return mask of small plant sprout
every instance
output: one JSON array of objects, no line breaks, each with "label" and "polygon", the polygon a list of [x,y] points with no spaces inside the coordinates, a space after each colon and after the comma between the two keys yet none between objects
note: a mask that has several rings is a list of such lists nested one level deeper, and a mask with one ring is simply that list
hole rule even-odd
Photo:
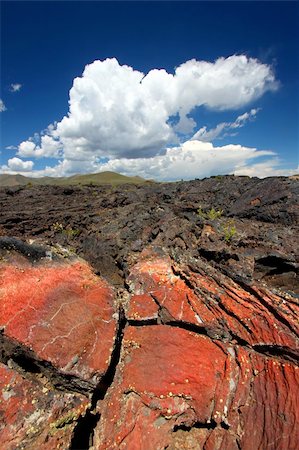
[{"label": "small plant sprout", "polygon": [[197,211],[198,216],[205,220],[214,220],[218,219],[222,216],[223,212],[223,210],[221,209],[217,210],[219,209],[211,208],[209,211],[205,212],[203,211],[201,207],[199,207]]},{"label": "small plant sprout", "polygon": [[60,233],[64,235],[68,238],[74,238],[76,237],[80,234],[80,230],[76,229],[74,229],[68,226],[66,227],[62,224],[58,222],[54,223],[53,222],[52,228],[55,233]]},{"label": "small plant sprout", "polygon": [[57,222],[53,223],[53,224],[51,228],[52,228],[54,232],[61,232],[65,229],[64,228],[63,224],[59,223],[60,222]]},{"label": "small plant sprout", "polygon": [[223,210],[219,209],[221,210],[217,210],[213,208],[209,210],[207,214],[208,219],[213,220],[219,219],[222,215],[223,214]]},{"label": "small plant sprout", "polygon": [[228,243],[230,243],[234,236],[236,235],[237,231],[236,227],[233,220],[229,220],[223,227],[224,236],[224,240]]}]

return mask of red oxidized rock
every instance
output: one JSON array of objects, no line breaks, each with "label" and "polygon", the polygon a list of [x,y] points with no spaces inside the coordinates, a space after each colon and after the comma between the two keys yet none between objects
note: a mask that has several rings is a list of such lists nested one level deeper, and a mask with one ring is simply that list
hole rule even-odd
[{"label": "red oxidized rock", "polygon": [[[111,448],[116,447],[122,442],[122,448],[138,448],[156,449],[169,444],[169,432],[177,425],[185,424],[190,425],[198,421],[205,423],[213,416],[215,394],[220,380],[223,376],[225,359],[225,353],[207,338],[181,329],[174,329],[168,326],[158,325],[159,326],[133,327],[128,328],[124,334],[122,358],[115,382],[108,395],[103,408],[101,408],[102,418],[98,432],[97,448]],[[127,403],[140,412],[130,415],[130,421],[121,419],[129,408]]]},{"label": "red oxidized rock", "polygon": [[68,449],[70,444],[77,419],[84,413],[89,405],[88,400],[83,395],[54,391],[49,385],[41,383],[46,379],[32,380],[23,379],[21,375],[0,363],[0,415],[1,419],[0,428],[0,447],[6,450],[12,450],[20,448],[31,450],[41,449],[45,450],[60,449]]},{"label": "red oxidized rock", "polygon": [[218,334],[227,335],[231,334],[253,345],[275,345],[288,348],[297,349],[299,329],[298,322],[299,306],[295,303],[290,304],[285,298],[274,294],[264,288],[251,287],[250,291],[243,288],[230,279],[197,261],[197,272],[192,272],[187,266],[176,267],[167,256],[163,258],[147,250],[143,254],[141,260],[132,269],[129,279],[133,292],[138,295],[133,295],[128,310],[128,319],[143,320],[149,318],[156,318],[159,310],[162,322],[180,321],[207,328],[212,337]]},{"label": "red oxidized rock", "polygon": [[24,351],[31,350],[31,357],[43,363],[49,363],[63,375],[75,377],[79,385],[86,387],[94,385],[106,371],[108,367],[114,343],[116,328],[116,321],[114,317],[114,297],[113,290],[105,281],[94,275],[88,264],[83,261],[43,262],[32,264],[20,257],[12,263],[3,263],[0,267],[0,290],[1,294],[0,311],[0,325],[3,329],[3,339],[9,341],[10,345],[20,345]]},{"label": "red oxidized rock", "polygon": [[[153,319],[158,317],[158,311],[162,308],[165,315],[167,314],[169,320],[183,321],[196,324],[198,325],[202,323],[202,319],[198,317],[191,304],[198,302],[194,293],[179,276],[175,275],[172,267],[170,258],[158,256],[147,251],[145,251],[140,261],[134,266],[128,279],[134,293],[131,299],[127,312],[127,318],[130,320],[140,320]],[[213,319],[211,313],[209,318]]]},{"label": "red oxidized rock", "polygon": [[[105,281],[93,274],[89,266],[81,260],[31,263],[26,259],[12,252],[11,258],[0,266],[0,312],[2,361],[7,365],[0,370],[2,396],[0,407],[3,426],[0,430],[0,439],[9,450],[22,445],[29,449],[78,448],[81,433],[86,431],[77,424],[80,414],[90,420],[86,442],[92,436],[91,421],[94,425],[99,417],[94,433],[93,450],[165,450],[185,449],[224,450],[296,450],[299,437],[295,425],[299,419],[297,404],[298,381],[298,302],[290,295],[277,291],[273,292],[260,285],[247,285],[243,282],[235,282],[199,259],[191,258],[187,262],[175,263],[163,253],[150,248],[141,253],[138,263],[133,266],[127,281],[131,292],[118,292],[124,303],[127,321],[120,319],[118,327],[114,317],[113,290]],[[88,399],[74,392],[80,390],[88,396],[93,391],[92,407],[88,408]],[[53,386],[63,385],[70,393],[59,393]]]},{"label": "red oxidized rock", "polygon": [[272,450],[281,449],[295,449],[299,438],[293,426],[299,418],[296,400],[298,381],[298,372],[293,364],[267,358],[253,351],[237,346],[212,341],[210,338],[178,328],[162,325],[161,326],[130,327],[125,331],[121,359],[114,381],[104,401],[100,406],[101,418],[96,431],[95,447],[100,450],[116,448],[121,449],[152,450],[168,448],[205,449],[211,450],[218,449],[228,450],[241,448],[245,450],[268,448]]},{"label": "red oxidized rock", "polygon": [[296,449],[299,437],[294,425],[299,418],[299,412],[296,403],[299,379],[296,362],[298,348],[295,298],[290,304],[286,299],[263,288],[241,286],[198,260],[196,271],[187,266],[173,266],[169,257],[147,250],[142,254],[139,262],[134,266],[128,279],[132,293],[131,300],[127,308],[129,324],[124,333],[121,357],[114,380],[104,400],[98,407],[102,417],[95,432],[95,448],[101,450],[115,448],[119,449],[148,450],[166,449],[245,450],[260,449],[283,450]]}]

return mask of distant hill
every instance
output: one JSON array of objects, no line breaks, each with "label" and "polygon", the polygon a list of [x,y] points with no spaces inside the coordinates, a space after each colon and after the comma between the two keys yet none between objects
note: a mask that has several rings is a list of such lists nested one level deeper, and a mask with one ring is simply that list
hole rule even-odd
[{"label": "distant hill", "polygon": [[19,175],[0,174],[0,186],[6,186],[10,187],[22,185],[24,186],[29,184],[36,185],[76,185],[80,184],[85,185],[92,184],[97,185],[110,184],[108,185],[131,184],[142,184],[151,182],[138,176],[133,177],[129,177],[113,172],[102,172],[100,173],[80,175],[75,175],[68,177],[58,177],[56,178],[52,177],[32,178]]}]

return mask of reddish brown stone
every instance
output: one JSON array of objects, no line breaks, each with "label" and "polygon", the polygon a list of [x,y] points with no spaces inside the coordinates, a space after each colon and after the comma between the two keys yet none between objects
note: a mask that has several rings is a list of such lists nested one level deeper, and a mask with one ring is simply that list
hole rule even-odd
[{"label": "reddish brown stone", "polygon": [[[140,261],[134,266],[128,279],[132,287],[134,294],[130,301],[127,313],[127,319],[144,320],[153,318],[157,318],[159,307],[163,308],[165,315],[167,312],[169,320],[178,320],[201,325],[202,321],[197,315],[192,305],[197,303],[197,298],[192,290],[186,286],[185,282],[178,276],[174,274],[170,258],[157,256],[149,251],[145,251]],[[213,315],[210,315],[211,320]]]},{"label": "reddish brown stone", "polygon": [[[299,413],[296,404],[296,391],[298,384],[298,372],[293,364],[271,359],[239,347],[217,343],[206,337],[184,330],[163,325],[158,326],[130,327],[125,332],[121,359],[114,382],[100,407],[101,417],[95,436],[95,447],[101,450],[114,448],[147,450],[184,448],[189,449],[199,448],[228,450],[241,448],[245,450],[268,448],[272,450],[281,449],[296,449],[299,435],[294,429],[294,425],[299,418]],[[284,386],[289,386],[283,393],[278,390]]]},{"label": "reddish brown stone", "polygon": [[[129,280],[133,290],[138,295],[132,297],[132,302],[128,310],[128,319],[137,318],[141,320],[156,316],[160,307],[162,321],[166,322],[177,321],[185,322],[207,328],[212,337],[217,338],[217,333],[223,336],[231,334],[247,342],[251,345],[274,345],[294,349],[298,348],[298,341],[299,327],[297,318],[299,314],[299,305],[293,302],[289,303],[287,298],[275,294],[264,288],[251,287],[250,291],[241,287],[232,280],[225,276],[210,270],[212,276],[204,272],[193,273],[187,269],[175,267],[169,257],[158,257],[154,252],[146,251],[140,261],[133,267]],[[139,297],[143,301],[138,301]]]},{"label": "reddish brown stone", "polygon": [[143,294],[139,295],[133,295],[130,299],[130,301],[127,307],[126,315],[127,319],[132,320],[149,320],[158,318],[158,306],[155,302],[153,298],[148,294]]},{"label": "reddish brown stone", "polygon": [[[0,312],[2,360],[6,364],[0,371],[2,391],[0,439],[9,450],[24,444],[29,449],[76,448],[74,442],[80,433],[87,433],[87,442],[93,431],[78,428],[79,415],[90,417],[97,412],[99,416],[94,435],[93,450],[127,449],[132,450],[184,449],[225,450],[296,450],[299,437],[295,425],[299,419],[296,400],[298,389],[298,325],[297,321],[298,303],[291,295],[278,291],[272,292],[261,284],[251,285],[235,282],[199,259],[186,263],[175,263],[160,250],[149,248],[140,255],[138,263],[133,266],[127,280],[131,291],[119,296],[125,301],[126,319],[117,325],[113,306],[114,296],[112,288],[103,280],[93,274],[89,266],[81,260],[43,261],[33,263],[13,253],[9,261],[2,262],[0,276]],[[77,393],[59,393],[55,388],[57,380],[71,391],[86,390],[93,393],[93,412],[85,412],[89,401]]]},{"label": "reddish brown stone", "polygon": [[88,264],[82,261],[64,262],[46,262],[33,265],[20,258],[11,263],[3,263],[0,267],[0,290],[1,294],[0,311],[0,326],[4,329],[3,338],[16,345],[20,344],[33,352],[33,357],[40,361],[49,363],[62,374],[75,377],[90,385],[94,385],[108,368],[116,332],[116,321],[114,317],[114,294],[110,286],[102,279],[94,275]]},{"label": "reddish brown stone", "polygon": [[254,198],[256,199],[252,199],[250,202],[250,206],[257,206],[261,204],[261,202],[260,198]]},{"label": "reddish brown stone", "polygon": [[[205,337],[179,329],[173,329],[166,326],[159,325],[138,328],[130,327],[126,330],[124,337],[122,359],[117,375],[116,382],[110,391],[101,410],[102,416],[98,431],[96,443],[97,448],[112,448],[123,443],[121,448],[125,448],[125,441],[128,448],[164,448],[169,442],[169,432],[174,426],[184,423],[189,425],[197,421],[206,422],[213,414],[214,407],[212,401],[214,397],[218,382],[224,370],[225,356],[224,352]],[[134,413],[127,418],[127,412],[133,408]],[[198,347],[203,351],[198,353]]]},{"label": "reddish brown stone", "polygon": [[43,378],[32,380],[25,379],[16,372],[1,364],[0,365],[0,448],[7,450],[23,449],[34,450],[39,449],[48,450],[69,448],[75,426],[79,417],[84,414],[89,404],[88,400],[83,395],[54,391],[48,384],[43,384]]},{"label": "reddish brown stone", "polygon": [[[117,369],[116,376],[103,402],[99,406],[101,417],[95,436],[95,447],[100,450],[113,448],[149,450],[164,449],[197,449],[247,450],[268,448],[272,450],[295,450],[299,437],[294,426],[299,417],[299,412],[295,405],[299,379],[296,361],[298,344],[296,316],[298,305],[264,288],[252,286],[245,289],[230,279],[199,263],[198,272],[193,272],[183,265],[176,268],[168,257],[164,257],[149,249],[142,254],[139,262],[134,266],[128,279],[132,293],[127,312],[130,326],[125,330],[120,363]],[[155,318],[160,325],[152,325]]]}]

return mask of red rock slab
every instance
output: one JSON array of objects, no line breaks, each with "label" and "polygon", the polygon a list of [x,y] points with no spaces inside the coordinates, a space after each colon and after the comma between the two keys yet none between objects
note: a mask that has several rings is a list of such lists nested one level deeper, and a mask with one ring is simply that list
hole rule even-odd
[{"label": "red rock slab", "polygon": [[[202,319],[195,312],[192,305],[197,302],[197,298],[194,293],[179,276],[174,275],[170,257],[157,257],[151,254],[145,253],[145,257],[133,267],[127,281],[131,286],[133,294],[126,312],[126,317],[130,320],[145,320],[157,318],[159,307],[166,309],[170,319],[175,320],[179,320],[199,325],[203,323]],[[207,312],[206,320],[212,320],[213,316]]]},{"label": "red rock slab", "polygon": [[195,273],[188,267],[175,267],[168,256],[161,257],[148,250],[141,255],[141,260],[132,268],[128,281],[131,286],[132,294],[131,302],[127,310],[127,316],[129,320],[144,320],[157,317],[159,311],[163,322],[177,321],[190,323],[200,327],[206,327],[214,335],[226,336],[230,334],[246,341],[251,345],[272,345],[294,349],[299,347],[298,337],[299,333],[298,323],[299,305],[298,301],[290,295],[286,297],[275,294],[265,288],[251,287],[242,287],[230,279],[211,268],[199,267]]},{"label": "red rock slab", "polygon": [[5,366],[0,363],[0,449],[11,450],[18,448],[25,448],[29,450],[44,449],[42,450],[64,449],[68,449],[70,445],[73,432],[77,422],[78,417],[85,412],[89,405],[88,400],[81,395],[55,391],[38,381],[24,379],[21,375]]},{"label": "red rock slab", "polygon": [[[224,352],[207,338],[179,329],[174,330],[167,326],[158,325],[146,327],[130,327],[126,329],[123,340],[122,359],[118,369],[116,378],[108,395],[105,399],[100,424],[96,434],[95,446],[100,449],[117,448],[125,448],[124,441],[129,449],[141,448],[156,449],[169,442],[168,431],[176,424],[176,420],[167,420],[176,416],[178,423],[184,422],[189,423],[198,420],[205,423],[213,415],[214,405],[213,399],[218,388],[223,373],[226,356]],[[147,444],[150,435],[151,444]],[[138,424],[135,420],[139,417]]]},{"label": "red rock slab", "polygon": [[265,448],[273,450],[294,450],[298,449],[299,436],[299,429],[298,425],[299,421],[298,395],[299,389],[299,371],[297,366],[272,359],[266,359],[256,356],[251,361],[253,376],[250,402],[249,400],[240,406],[241,414],[245,425],[241,441],[241,448],[249,449],[252,443],[256,443],[255,448]]},{"label": "red rock slab", "polygon": [[298,437],[295,428],[298,412],[296,401],[298,386],[298,372],[295,365],[277,360],[268,358],[238,346],[217,343],[207,337],[175,327],[164,325],[149,325],[151,326],[129,327],[125,330],[121,358],[114,381],[100,407],[101,418],[95,432],[94,447],[99,450],[114,449],[146,450],[169,449],[198,449],[247,450],[268,448],[272,450],[295,450]]},{"label": "red rock slab", "polygon": [[158,306],[152,297],[148,294],[142,294],[140,295],[132,295],[129,303],[126,310],[126,316],[128,320],[152,320],[158,318]]},{"label": "red rock slab", "polygon": [[21,259],[13,264],[4,263],[0,267],[0,326],[3,330],[3,338],[13,343],[18,344],[34,352],[34,358],[49,363],[62,374],[70,375],[93,385],[107,371],[114,343],[117,325],[113,303],[114,299],[113,290],[105,281],[94,274],[88,264],[80,260],[62,262],[51,262],[32,265]]},{"label": "red rock slab", "polygon": [[284,347],[294,350],[298,348],[298,343],[299,329],[298,324],[299,304],[295,297],[276,294],[272,293],[269,289],[252,286],[242,287],[222,274],[214,274],[210,276],[205,273],[200,274],[189,272],[185,275],[183,270],[183,275],[189,277],[189,281],[199,293],[198,297],[205,300],[196,303],[195,309],[199,315],[208,308],[213,314],[218,319],[219,323],[225,323],[228,330],[245,340],[252,345],[271,345]]}]

